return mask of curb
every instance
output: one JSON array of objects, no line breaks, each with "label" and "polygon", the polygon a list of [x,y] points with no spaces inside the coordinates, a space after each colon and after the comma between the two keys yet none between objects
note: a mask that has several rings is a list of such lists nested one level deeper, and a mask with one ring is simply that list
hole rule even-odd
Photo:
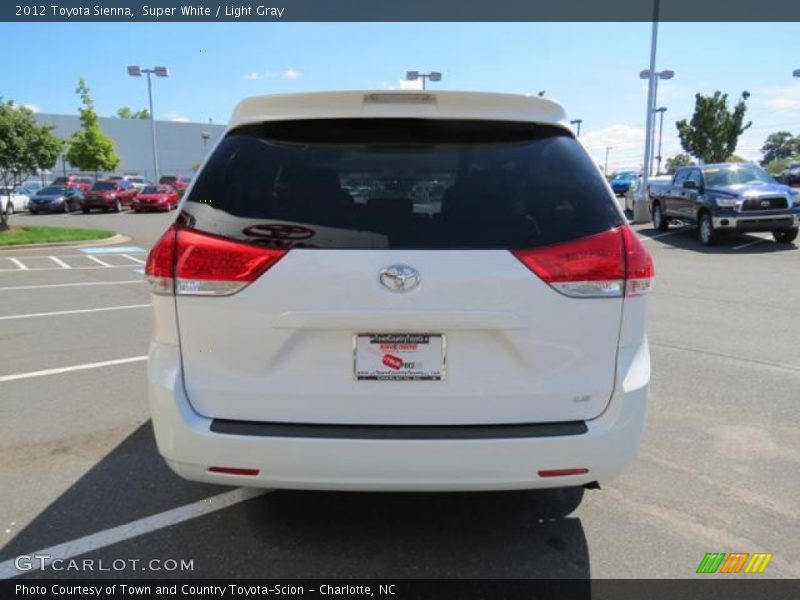
[{"label": "curb", "polygon": [[87,240],[72,242],[60,242],[32,244],[24,244],[4,246],[0,247],[0,254],[6,251],[12,250],[38,248],[58,247],[69,248],[76,248],[90,246],[104,246],[130,242],[133,238],[120,234],[116,234],[108,238],[93,240]]}]

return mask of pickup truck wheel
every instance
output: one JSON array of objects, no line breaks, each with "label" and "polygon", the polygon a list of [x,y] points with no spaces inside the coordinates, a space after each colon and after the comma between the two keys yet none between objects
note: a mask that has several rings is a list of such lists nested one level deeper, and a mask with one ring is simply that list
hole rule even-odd
[{"label": "pickup truck wheel", "polygon": [[652,213],[652,221],[655,229],[662,231],[667,231],[669,227],[669,220],[663,216],[663,211],[661,205],[658,203],[654,205]]},{"label": "pickup truck wheel", "polygon": [[91,209],[83,207],[82,210],[83,214],[87,214],[91,211],[89,210]]},{"label": "pickup truck wheel", "polygon": [[788,229],[776,230],[772,232],[774,238],[777,243],[790,243],[794,241],[798,235],[798,228]]},{"label": "pickup truck wheel", "polygon": [[718,237],[718,232],[714,230],[711,215],[707,212],[702,212],[699,218],[699,225],[698,229],[699,233],[699,238],[703,245],[708,246],[714,245],[717,241]]}]

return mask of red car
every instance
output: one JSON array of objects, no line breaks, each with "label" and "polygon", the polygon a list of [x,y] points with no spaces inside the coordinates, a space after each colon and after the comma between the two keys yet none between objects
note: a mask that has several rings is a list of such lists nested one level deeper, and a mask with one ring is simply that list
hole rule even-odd
[{"label": "red car", "polygon": [[162,211],[169,211],[178,206],[180,199],[178,192],[172,186],[166,185],[146,186],[137,196],[134,200],[133,207],[134,212],[159,210]]},{"label": "red car", "polygon": [[87,213],[93,208],[101,209],[104,211],[113,210],[121,213],[123,206],[131,205],[136,197],[138,190],[126,181],[97,181],[85,195],[82,204],[82,209],[83,213]]},{"label": "red car", "polygon": [[179,191],[186,189],[191,182],[191,177],[166,176],[162,176],[159,180],[159,184],[163,185],[167,185],[172,187]]},{"label": "red car", "polygon": [[63,176],[55,179],[51,185],[56,186],[63,186],[79,188],[85,193],[89,191],[93,184],[92,178],[79,176]]}]

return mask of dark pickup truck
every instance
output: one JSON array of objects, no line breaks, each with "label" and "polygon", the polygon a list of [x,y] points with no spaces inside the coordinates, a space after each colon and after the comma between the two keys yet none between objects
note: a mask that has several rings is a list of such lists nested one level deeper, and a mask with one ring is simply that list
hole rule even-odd
[{"label": "dark pickup truck", "polygon": [[796,239],[800,225],[800,202],[797,190],[779,183],[765,171],[756,165],[748,163],[722,163],[679,168],[675,174],[671,184],[649,198],[653,225],[657,230],[667,231],[670,221],[676,220],[697,225],[701,242],[705,245],[715,244],[723,232],[746,232],[771,231],[777,243],[790,243]]}]

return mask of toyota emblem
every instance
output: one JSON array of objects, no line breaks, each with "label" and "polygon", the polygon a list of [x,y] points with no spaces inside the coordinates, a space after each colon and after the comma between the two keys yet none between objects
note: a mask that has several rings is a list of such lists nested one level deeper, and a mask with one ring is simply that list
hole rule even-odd
[{"label": "toyota emblem", "polygon": [[391,265],[381,270],[379,278],[382,285],[393,291],[402,292],[411,290],[417,287],[420,281],[420,275],[418,271],[412,267],[407,265]]}]

